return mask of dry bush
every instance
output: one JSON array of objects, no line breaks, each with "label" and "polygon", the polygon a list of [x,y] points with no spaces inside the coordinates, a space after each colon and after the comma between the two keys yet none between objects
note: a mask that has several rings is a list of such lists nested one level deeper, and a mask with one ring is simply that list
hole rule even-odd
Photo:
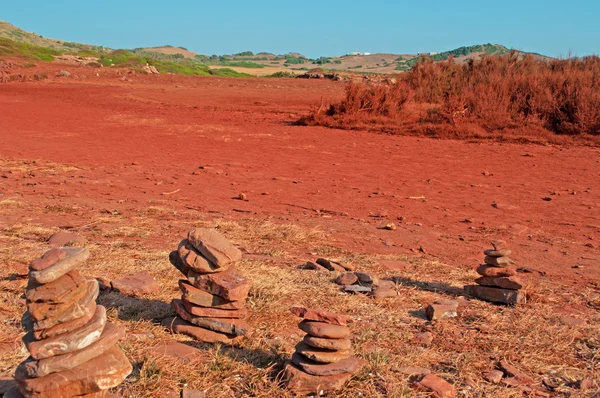
[{"label": "dry bush", "polygon": [[[582,136],[596,140],[600,135],[600,57],[589,57],[547,61],[536,59],[532,56],[523,57],[514,52],[504,56],[485,57],[481,60],[458,64],[451,59],[436,64],[430,59],[424,59],[416,65],[396,83],[389,85],[385,84],[351,83],[346,87],[346,97],[340,103],[331,105],[328,109],[320,108],[302,122],[341,128],[362,128],[376,126],[376,130],[400,133],[433,131],[433,135],[454,137],[476,137],[482,135],[473,131],[482,131],[493,136],[520,136],[546,137],[556,135]],[[408,104],[428,105],[429,109],[416,120]]]}]

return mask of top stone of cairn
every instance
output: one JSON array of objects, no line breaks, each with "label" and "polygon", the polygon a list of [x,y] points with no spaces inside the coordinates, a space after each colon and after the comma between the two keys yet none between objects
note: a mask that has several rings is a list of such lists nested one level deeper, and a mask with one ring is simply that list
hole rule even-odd
[{"label": "top stone of cairn", "polygon": [[89,256],[89,250],[86,248],[61,248],[57,249],[52,249],[30,264],[30,268],[29,279],[40,284],[46,284],[54,281],[66,274],[87,260]]},{"label": "top stone of cairn", "polygon": [[189,231],[188,236],[188,241],[209,261],[217,267],[224,267],[241,259],[242,255],[241,251],[238,249],[222,235],[214,229],[196,228]]}]

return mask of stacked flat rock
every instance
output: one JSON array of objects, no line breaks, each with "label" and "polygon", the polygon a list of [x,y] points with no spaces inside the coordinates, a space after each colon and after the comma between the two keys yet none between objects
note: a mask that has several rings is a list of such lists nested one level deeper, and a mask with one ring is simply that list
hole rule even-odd
[{"label": "stacked flat rock", "polygon": [[105,307],[96,304],[99,288],[97,281],[81,275],[76,269],[90,257],[87,248],[54,248],[31,263],[29,269],[29,280],[26,292],[27,311],[23,316],[22,323],[27,333],[22,339],[31,356],[17,367],[15,375],[19,391],[13,391],[11,396],[64,398],[93,395],[104,396],[107,389],[117,386],[130,374],[132,367],[125,355],[116,345],[117,341],[124,336],[124,329],[108,322]]},{"label": "stacked flat rock", "polygon": [[286,366],[284,374],[284,379],[289,389],[299,393],[309,393],[332,392],[339,389],[356,373],[362,368],[362,362],[353,355],[350,338],[351,333],[346,324],[352,321],[349,317],[335,314],[330,312],[302,307],[292,307],[290,312],[304,319],[299,324],[299,328],[307,333],[302,342],[296,345],[296,351],[292,356],[291,363]]},{"label": "stacked flat rock", "polygon": [[484,263],[477,268],[477,273],[482,276],[474,281],[478,284],[474,285],[465,286],[465,292],[474,297],[487,301],[511,305],[515,305],[526,301],[526,293],[522,288],[523,286],[521,282],[516,276],[516,269],[512,266],[513,261],[508,257],[512,252],[505,248],[503,241],[492,242],[493,248],[484,251],[485,256]]},{"label": "stacked flat rock", "polygon": [[186,278],[179,281],[179,287],[182,292],[182,298],[171,301],[178,317],[165,319],[162,324],[173,332],[187,335],[206,343],[222,343],[231,344],[236,337],[245,335],[250,328],[243,319],[247,313],[245,303],[251,284],[249,280],[237,272],[235,265],[241,258],[241,252],[222,235],[213,229],[196,228],[189,231],[187,238],[181,241],[177,250],[170,253],[170,261]]}]

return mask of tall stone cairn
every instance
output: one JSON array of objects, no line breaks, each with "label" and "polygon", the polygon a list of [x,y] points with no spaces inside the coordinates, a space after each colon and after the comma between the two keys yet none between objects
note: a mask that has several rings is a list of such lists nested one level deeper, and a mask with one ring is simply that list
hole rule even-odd
[{"label": "tall stone cairn", "polygon": [[351,331],[346,325],[352,321],[350,317],[336,314],[321,310],[311,309],[304,307],[296,306],[291,308],[291,312],[304,319],[299,323],[299,328],[306,333],[304,340],[296,345],[296,352],[292,355],[291,362],[285,367],[283,379],[289,389],[300,394],[309,394],[314,393],[318,396],[322,393],[330,393],[342,388],[347,381],[362,368],[363,362],[354,357],[350,339]]},{"label": "tall stone cairn", "polygon": [[99,292],[98,282],[94,279],[84,277],[76,269],[89,258],[88,248],[56,248],[47,252],[30,264],[28,285],[26,292],[27,311],[22,318],[22,324],[27,333],[22,339],[31,356],[17,367],[15,374],[18,388],[9,392],[5,397],[61,398],[86,396],[105,397],[107,389],[117,386],[130,374],[132,367],[125,355],[115,343],[125,335],[125,330],[107,321],[106,308],[95,303]]},{"label": "tall stone cairn", "polygon": [[238,337],[246,334],[250,327],[243,319],[247,314],[245,304],[251,285],[250,281],[236,270],[236,262],[241,259],[242,253],[220,233],[213,229],[197,228],[189,231],[187,238],[181,241],[177,250],[170,253],[169,260],[186,278],[179,281],[179,287],[182,293],[181,299],[173,299],[172,305],[178,317],[164,319],[162,325],[175,333],[184,334],[203,342],[232,344]]},{"label": "tall stone cairn", "polygon": [[469,285],[464,288],[466,293],[481,300],[510,305],[515,305],[526,302],[526,292],[522,290],[523,286],[522,282],[516,277],[516,271],[513,265],[513,261],[508,257],[512,252],[505,247],[505,241],[494,241],[491,246],[494,248],[483,251],[485,255],[484,264],[479,265],[476,271],[481,277],[475,280],[476,285]]}]

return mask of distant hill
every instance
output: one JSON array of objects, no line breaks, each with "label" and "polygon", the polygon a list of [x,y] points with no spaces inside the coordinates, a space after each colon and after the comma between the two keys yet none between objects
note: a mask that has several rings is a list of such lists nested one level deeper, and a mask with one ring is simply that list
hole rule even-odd
[{"label": "distant hill", "polygon": [[[455,63],[462,63],[472,59],[479,59],[484,56],[497,56],[506,54],[511,50],[500,44],[483,44],[461,47],[448,51],[413,54],[369,53],[355,53],[339,56],[325,56],[314,59],[309,58],[299,53],[292,52],[280,55],[265,52],[255,53],[248,51],[227,55],[205,55],[196,53],[185,48],[168,45],[146,48],[138,48],[124,52],[120,49],[116,52],[105,47],[46,38],[34,33],[27,32],[9,23],[0,21],[0,56],[24,54],[23,58],[45,60],[52,60],[54,56],[64,52],[88,52],[98,56],[103,64],[109,65],[142,64],[149,63],[157,65],[163,61],[163,69],[178,70],[177,63],[197,70],[202,69],[203,73],[216,68],[233,68],[235,71],[252,75],[264,75],[268,73],[300,73],[317,68],[335,71],[349,71],[367,73],[397,73],[409,70],[423,57],[430,57],[435,63],[454,57]],[[539,59],[550,59],[541,55],[516,51],[523,56],[530,54]],[[169,68],[165,67],[165,62],[171,63]]]}]

